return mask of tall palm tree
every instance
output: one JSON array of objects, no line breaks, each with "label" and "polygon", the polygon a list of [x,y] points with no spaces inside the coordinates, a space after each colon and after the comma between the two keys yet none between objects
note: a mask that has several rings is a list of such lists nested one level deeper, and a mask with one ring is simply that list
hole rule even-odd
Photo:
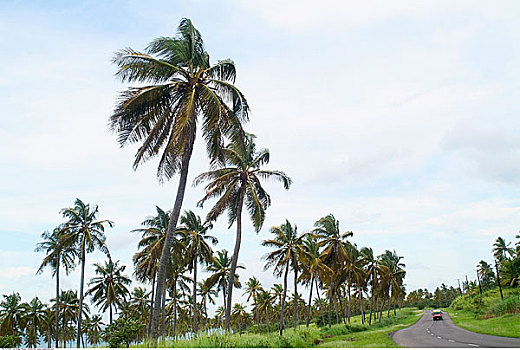
[{"label": "tall palm tree", "polygon": [[178,28],[178,37],[161,37],[154,40],[149,44],[144,53],[128,48],[118,52],[113,60],[118,67],[117,76],[124,82],[135,82],[147,85],[138,87],[132,87],[121,94],[120,101],[110,119],[110,128],[118,134],[120,145],[124,146],[130,143],[143,142],[135,157],[134,170],[140,164],[162,153],[158,168],[158,176],[161,181],[172,178],[175,174],[181,173],[176,197],[160,262],[157,280],[152,327],[152,337],[156,340],[161,300],[166,284],[166,273],[172,241],[180,214],[186,186],[189,165],[196,135],[197,118],[201,118],[202,133],[205,140],[209,156],[214,161],[222,157],[220,152],[225,137],[238,138],[243,134],[241,123],[247,121],[249,109],[244,95],[233,85],[236,74],[234,63],[228,59],[211,65],[200,33],[189,19],[182,19]]},{"label": "tall palm tree", "polygon": [[122,307],[123,301],[125,302],[130,293],[126,286],[130,285],[131,281],[127,276],[123,275],[126,266],[120,266],[118,261],[114,262],[110,258],[104,265],[104,266],[98,263],[94,264],[97,277],[93,277],[88,284],[91,288],[85,293],[92,296],[92,300],[100,309],[103,313],[109,308],[109,324],[112,324],[113,316],[113,308]]},{"label": "tall palm tree", "polygon": [[[67,229],[62,225],[55,228],[52,233],[45,231],[41,236],[43,241],[37,244],[35,251],[38,252],[45,252],[46,255],[36,274],[41,274],[44,268],[48,266],[51,267],[52,275],[56,277],[56,299],[58,299],[60,291],[59,286],[60,282],[59,278],[60,272],[60,267],[62,264],[67,275],[75,266],[75,259],[77,256],[77,251],[73,244],[68,243]],[[59,322],[56,322],[55,329],[55,347],[58,347],[59,339]],[[55,319],[59,320],[59,304],[57,302],[55,312]]]},{"label": "tall palm tree", "polygon": [[177,229],[177,231],[180,236],[180,240],[185,248],[186,254],[189,258],[188,268],[193,271],[193,332],[197,334],[197,314],[196,310],[197,282],[197,267],[199,262],[207,262],[211,260],[213,255],[213,251],[209,244],[215,245],[219,242],[215,237],[208,234],[208,231],[213,227],[211,223],[203,223],[200,217],[190,210],[185,212],[180,221],[182,226]]},{"label": "tall palm tree", "polygon": [[[227,249],[222,250],[217,252],[209,262],[205,270],[212,274],[205,280],[205,284],[210,288],[217,287],[217,291],[222,291],[223,297],[223,302],[224,310],[226,310],[226,304],[227,300],[226,297],[227,285],[229,280],[231,263],[231,258],[229,258]],[[241,284],[239,280],[239,275],[235,272],[234,285],[235,288],[241,288]],[[237,264],[237,269],[246,269],[241,263]]]},{"label": "tall palm tree", "polygon": [[[74,323],[78,322],[79,318],[78,314],[82,312],[82,318],[88,318],[89,308],[86,303],[80,304],[80,298],[78,298],[77,292],[72,290],[68,290],[66,291],[62,291],[60,295],[59,301],[61,312],[61,325],[63,328],[61,340],[63,340],[64,347],[66,347],[66,343],[77,338],[77,333],[74,332]],[[83,337],[79,337],[80,343]]]},{"label": "tall palm tree", "polygon": [[[280,307],[280,315],[279,334],[283,335],[283,325],[284,307],[287,291],[287,278],[290,266],[292,267],[295,276],[294,280],[295,294],[297,294],[297,279],[299,262],[299,258],[302,254],[303,247],[302,242],[306,235],[298,235],[296,225],[292,226],[287,219],[281,226],[271,228],[271,233],[275,235],[275,239],[264,240],[262,243],[263,246],[275,248],[273,252],[265,254],[264,258],[266,261],[265,270],[274,267],[274,274],[279,277],[283,274],[284,278],[284,290]],[[295,304],[294,308],[294,326],[296,329],[297,315],[297,305]],[[298,302],[295,298],[295,303]]]},{"label": "tall palm tree", "polygon": [[[227,209],[229,216],[229,228],[236,220],[236,235],[235,244],[230,271],[229,281],[233,281],[236,270],[241,243],[242,231],[242,211],[244,202],[252,221],[255,231],[259,233],[265,218],[265,212],[271,202],[269,194],[262,188],[261,180],[274,179],[282,182],[285,189],[289,189],[292,180],[282,171],[261,170],[262,166],[269,162],[270,154],[269,150],[265,149],[257,151],[253,134],[246,134],[244,140],[235,141],[229,144],[224,150],[224,164],[222,168],[203,173],[196,177],[194,184],[197,185],[203,182],[209,182],[205,187],[206,194],[199,202],[200,207],[209,199],[219,197],[216,203],[207,215],[207,221],[214,221]],[[232,299],[233,283],[228,283],[226,310],[226,329],[229,329]]]},{"label": "tall palm tree", "polygon": [[364,262],[363,261],[360,253],[356,245],[350,242],[347,242],[346,247],[348,258],[344,267],[344,273],[346,274],[347,304],[347,314],[348,324],[350,325],[352,310],[351,291],[353,286],[357,285],[359,290],[359,286],[364,282],[365,278]]},{"label": "tall palm tree", "polygon": [[[156,206],[157,215],[148,217],[140,225],[145,227],[133,230],[131,231],[141,233],[142,237],[138,244],[139,251],[133,256],[135,270],[134,274],[140,282],[152,282],[152,291],[151,296],[152,304],[150,308],[150,319],[151,321],[153,307],[157,270],[169,224],[171,214]],[[147,332],[150,333],[151,322],[148,322],[148,327]]]},{"label": "tall palm tree", "polygon": [[260,333],[260,322],[258,308],[258,296],[260,292],[262,289],[260,281],[254,276],[250,277],[246,284],[247,287],[244,293],[248,295],[247,302],[252,298],[253,302],[256,312],[254,312],[257,323],[258,330]]},{"label": "tall palm tree", "polygon": [[205,282],[199,282],[198,285],[202,301],[203,313],[205,319],[204,323],[205,327],[207,326],[208,316],[207,303],[209,302],[214,305],[215,305],[215,300],[213,297],[217,295],[217,291],[212,288],[209,287]]},{"label": "tall palm tree", "polygon": [[25,330],[26,342],[27,347],[35,347],[40,344],[39,338],[39,334],[43,334],[44,328],[43,329],[46,313],[46,309],[47,305],[43,304],[38,297],[34,297],[29,304],[24,304],[24,312],[23,321]]},{"label": "tall palm tree", "polygon": [[84,282],[86,254],[93,252],[96,248],[109,256],[108,248],[105,243],[106,239],[105,234],[105,225],[112,227],[114,222],[107,220],[97,220],[99,210],[97,205],[91,207],[90,204],[86,204],[77,197],[73,207],[61,209],[62,216],[69,220],[63,225],[69,234],[65,244],[73,245],[74,243],[79,251],[79,258],[81,265],[79,307],[77,327],[77,347],[81,347],[81,335],[82,311],[84,295]]},{"label": "tall palm tree", "polygon": [[[342,271],[342,267],[348,262],[349,256],[347,250],[347,239],[354,234],[350,231],[343,233],[341,233],[339,226],[339,220],[336,219],[332,213],[315,222],[313,232],[319,241],[319,247],[323,247],[322,258],[325,263],[331,268],[334,273],[330,275],[329,282],[329,328],[331,325],[331,310],[333,302],[338,296],[339,278]],[[338,317],[337,306],[336,302],[336,317]]]}]

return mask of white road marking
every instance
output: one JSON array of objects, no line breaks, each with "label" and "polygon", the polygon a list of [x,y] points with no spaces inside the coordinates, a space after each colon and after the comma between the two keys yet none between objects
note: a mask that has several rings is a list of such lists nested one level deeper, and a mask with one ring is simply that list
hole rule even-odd
[{"label": "white road marking", "polygon": [[478,347],[480,346],[475,344],[469,343],[466,345],[477,347]]},{"label": "white road marking", "polygon": [[447,340],[450,342],[456,342],[453,340]]},{"label": "white road marking", "polygon": [[437,336],[438,339],[443,339],[439,336]]}]

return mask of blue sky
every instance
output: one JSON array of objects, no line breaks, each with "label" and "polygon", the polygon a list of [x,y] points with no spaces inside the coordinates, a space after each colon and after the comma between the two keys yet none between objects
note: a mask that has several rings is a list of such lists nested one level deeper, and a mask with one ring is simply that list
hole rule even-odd
[{"label": "blue sky", "polygon": [[[1,164],[0,183],[0,295],[19,290],[24,298],[52,298],[54,282],[48,272],[34,276],[42,255],[32,252],[42,233],[60,223],[59,209],[72,205],[75,198],[100,205],[101,216],[117,223],[107,234],[112,255],[130,268],[138,237],[130,232],[158,205],[166,209],[172,206],[177,179],[160,186],[155,177],[155,160],[134,172],[131,167],[136,147],[120,149],[106,125],[118,92],[126,88],[113,77],[115,69],[110,60],[116,50],[126,47],[142,49],[155,37],[174,35],[181,17],[191,18],[202,34],[213,61],[232,57],[238,68],[237,86],[245,93],[252,108],[251,120],[245,128],[258,136],[257,143],[272,150],[271,168],[286,171],[295,182],[287,193],[277,184],[266,184],[273,201],[263,229],[258,235],[247,224],[240,259],[247,267],[242,277],[258,276],[266,287],[276,282],[270,271],[263,272],[261,241],[269,237],[268,229],[288,218],[303,232],[311,229],[317,219],[332,212],[340,221],[342,230],[353,230],[355,244],[373,247],[377,255],[389,248],[404,256],[408,269],[407,290],[456,283],[456,278],[474,278],[474,268],[480,259],[491,260],[491,244],[499,234],[510,241],[518,233],[520,153],[519,88],[520,37],[519,6],[517,2],[433,1],[319,1],[195,1],[34,1],[4,2],[0,3],[1,55],[0,93],[3,109],[0,125]],[[234,233],[222,218],[213,231],[220,241],[216,249],[233,249]],[[203,145],[197,142],[188,181],[208,167]],[[185,209],[193,209],[203,190],[191,187],[186,191]],[[78,288],[78,271],[63,279],[63,288]],[[104,258],[94,253],[87,258],[89,265]],[[87,278],[93,275],[93,267],[88,267]]]}]

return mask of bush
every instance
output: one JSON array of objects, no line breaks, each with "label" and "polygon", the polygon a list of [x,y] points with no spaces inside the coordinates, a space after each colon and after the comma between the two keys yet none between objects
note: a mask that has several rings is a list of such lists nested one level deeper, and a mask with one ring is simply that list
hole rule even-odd
[{"label": "bush", "polygon": [[502,300],[501,300],[493,305],[492,310],[494,315],[502,315],[508,313],[519,313],[520,311],[520,295],[512,295]]},{"label": "bush", "polygon": [[108,343],[110,347],[114,348],[123,347],[129,347],[131,343],[137,340],[139,331],[144,325],[140,324],[137,320],[133,319],[126,319],[120,318],[116,320],[104,330],[104,334],[103,339]]}]

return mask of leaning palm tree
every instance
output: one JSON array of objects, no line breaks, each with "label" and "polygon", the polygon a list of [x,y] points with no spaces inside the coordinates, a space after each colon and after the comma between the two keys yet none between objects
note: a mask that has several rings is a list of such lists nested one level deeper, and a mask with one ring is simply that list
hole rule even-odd
[{"label": "leaning palm tree", "polygon": [[207,262],[211,260],[213,255],[213,251],[209,244],[215,245],[219,242],[215,237],[208,234],[208,231],[213,227],[211,223],[203,223],[200,217],[192,211],[186,211],[180,220],[182,226],[177,229],[177,233],[181,236],[180,240],[184,247],[187,256],[189,257],[188,268],[193,271],[193,332],[197,334],[197,314],[196,310],[197,282],[197,267],[199,262]]},{"label": "leaning palm tree", "polygon": [[[266,261],[265,270],[274,267],[274,274],[279,277],[283,274],[284,278],[284,288],[280,306],[280,314],[279,335],[283,334],[283,328],[284,307],[287,291],[287,276],[291,266],[295,274],[294,281],[295,293],[297,296],[297,279],[299,262],[299,258],[302,254],[303,247],[302,242],[306,235],[298,235],[296,225],[293,226],[287,219],[281,226],[271,228],[271,233],[275,235],[275,239],[264,240],[262,243],[263,246],[274,248],[274,251],[265,255],[264,258]],[[294,320],[294,326],[296,329],[297,315],[296,297],[294,308],[295,315]]]},{"label": "leaning palm tree", "polygon": [[[58,299],[60,291],[59,286],[60,282],[59,278],[60,274],[60,267],[62,264],[67,275],[75,266],[75,259],[77,256],[77,251],[73,245],[67,244],[67,230],[62,225],[55,228],[52,233],[45,231],[41,236],[43,241],[37,244],[35,251],[38,252],[45,252],[46,255],[36,274],[41,274],[44,268],[48,266],[51,268],[52,275],[56,277],[56,299]],[[55,335],[55,347],[58,347],[59,343],[59,322],[56,322]],[[57,321],[59,317],[59,303],[56,303],[55,318]]]},{"label": "leaning palm tree", "polygon": [[91,288],[85,293],[92,296],[92,300],[100,309],[103,313],[109,308],[109,324],[112,324],[113,316],[113,308],[121,308],[123,303],[130,294],[130,293],[127,287],[132,281],[127,276],[123,275],[126,266],[120,266],[118,261],[114,262],[110,258],[104,265],[104,266],[98,263],[94,264],[97,277],[92,278],[88,284]]},{"label": "leaning palm tree", "polygon": [[96,248],[109,256],[108,248],[105,243],[106,239],[105,234],[105,225],[112,227],[114,222],[107,220],[96,220],[99,213],[98,205],[91,207],[90,204],[86,204],[77,197],[73,207],[61,209],[63,217],[69,219],[63,226],[68,232],[66,244],[75,245],[79,251],[79,258],[81,265],[79,307],[77,327],[77,347],[79,348],[81,344],[81,335],[82,311],[84,295],[84,278],[85,272],[86,254],[93,252]]},{"label": "leaning palm tree", "polygon": [[[231,260],[226,249],[220,250],[222,251],[217,251],[213,257],[208,263],[206,270],[211,273],[204,283],[210,288],[216,287],[217,291],[221,291],[223,296],[223,306],[226,311],[226,304],[227,300],[226,296],[227,286],[229,280],[230,272]],[[241,284],[239,280],[239,275],[235,272],[234,285],[235,288],[241,288]],[[246,269],[241,263],[237,264],[237,269]]]},{"label": "leaning palm tree", "polygon": [[[211,161],[222,159],[221,151],[225,137],[234,138],[241,138],[243,133],[241,123],[247,121],[249,109],[245,97],[234,85],[236,73],[234,62],[228,59],[211,66],[209,55],[205,49],[201,35],[189,19],[182,19],[178,28],[178,37],[160,37],[151,42],[144,53],[128,48],[118,52],[113,60],[118,67],[117,76],[124,82],[134,82],[146,85],[130,88],[121,94],[120,101],[110,119],[110,128],[118,134],[120,146],[125,146],[131,143],[142,142],[134,160],[134,168],[161,153],[157,175],[161,181],[171,179],[175,174],[180,173],[178,188],[158,271],[152,327],[152,338],[156,340],[161,302],[166,283],[166,274],[172,240],[180,213],[185,191],[189,165],[196,136],[196,125],[200,124]],[[198,117],[202,118],[197,124]]]},{"label": "leaning palm tree", "polygon": [[[199,206],[211,198],[220,197],[207,216],[208,221],[216,220],[226,209],[229,215],[229,228],[236,220],[236,237],[230,272],[229,281],[233,281],[237,266],[242,234],[242,211],[244,203],[250,215],[255,231],[259,233],[265,218],[265,212],[271,202],[269,194],[262,188],[261,180],[274,179],[282,182],[285,189],[289,189],[292,180],[284,173],[280,171],[261,170],[262,166],[269,162],[270,154],[268,149],[257,151],[253,134],[245,134],[245,140],[231,142],[224,150],[225,162],[224,167],[201,174],[195,179],[194,184],[197,185],[203,182],[209,182],[205,188],[206,194],[199,202]],[[228,282],[226,309],[226,329],[229,329],[232,300],[233,283]]]}]

